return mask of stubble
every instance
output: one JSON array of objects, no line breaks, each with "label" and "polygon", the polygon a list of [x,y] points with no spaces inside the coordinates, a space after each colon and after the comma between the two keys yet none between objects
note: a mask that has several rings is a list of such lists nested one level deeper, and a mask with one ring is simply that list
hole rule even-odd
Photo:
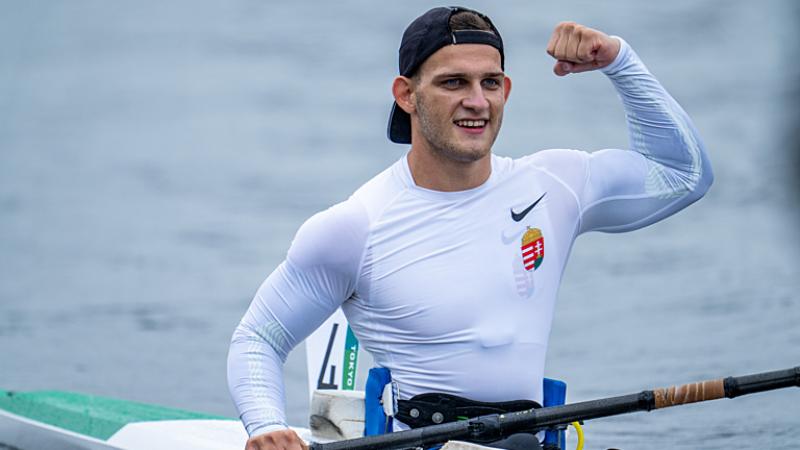
[{"label": "stubble", "polygon": [[[497,131],[487,144],[479,143],[460,146],[447,136],[451,123],[435,120],[436,115],[426,97],[419,91],[416,97],[416,108],[421,134],[427,141],[433,153],[441,158],[462,163],[471,163],[479,160],[489,154],[492,146],[497,136]],[[502,122],[502,116],[492,119],[497,121],[498,133]]]}]

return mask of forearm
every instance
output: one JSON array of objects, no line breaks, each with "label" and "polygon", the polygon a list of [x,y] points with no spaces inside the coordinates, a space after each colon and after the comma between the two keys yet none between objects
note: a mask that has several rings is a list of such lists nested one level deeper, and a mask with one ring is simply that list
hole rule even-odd
[{"label": "forearm", "polygon": [[253,436],[277,429],[286,428],[284,384],[282,374],[282,361],[273,347],[257,335],[240,325],[237,329],[232,340],[228,356],[228,380],[229,390],[248,435]]},{"label": "forearm", "polygon": [[233,336],[228,357],[228,380],[230,392],[246,428],[251,436],[286,427],[284,383],[281,369],[290,351],[317,328],[352,294],[368,231],[366,211],[360,203],[354,201],[339,204],[309,219],[299,230],[285,260],[262,284]]},{"label": "forearm", "polygon": [[325,300],[326,296],[322,286],[343,285],[334,281],[334,277],[323,277],[324,272],[315,273],[315,269],[306,267],[301,271],[287,259],[261,285],[248,309],[233,335],[228,356],[228,381],[230,393],[248,433],[252,436],[279,428],[286,428],[284,385],[282,367],[290,351],[339,307],[340,302]]},{"label": "forearm", "polygon": [[659,221],[683,209],[703,196],[714,180],[703,143],[686,113],[651,74],[630,47],[620,39],[621,46],[618,54],[612,63],[602,69],[613,83],[623,103],[630,139],[630,150],[606,149],[591,153],[586,160],[586,179],[583,187],[578,189],[581,206],[581,221],[580,232],[592,231],[621,232],[637,229]]},{"label": "forearm", "polygon": [[292,308],[293,303],[305,303],[290,300],[304,298],[289,280],[296,280],[298,276],[285,261],[262,283],[232,337],[228,358],[228,382],[231,395],[246,429],[251,436],[287,426],[285,414],[285,397],[282,367],[291,350],[305,335],[303,325],[305,316],[312,314],[302,309],[299,314],[290,314],[297,308]]},{"label": "forearm", "polygon": [[613,83],[622,100],[625,110],[630,140],[631,150],[642,154],[648,161],[648,173],[645,187],[648,192],[661,198],[673,198],[690,194],[689,203],[702,196],[711,184],[713,177],[704,146],[688,115],[647,69],[629,45],[620,39],[621,43],[620,53],[612,64],[602,69]]}]

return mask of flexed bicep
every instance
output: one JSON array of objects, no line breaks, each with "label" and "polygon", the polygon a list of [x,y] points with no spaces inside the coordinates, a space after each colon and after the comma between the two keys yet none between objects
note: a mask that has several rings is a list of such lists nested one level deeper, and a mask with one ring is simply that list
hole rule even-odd
[{"label": "flexed bicep", "polygon": [[630,150],[603,150],[593,153],[588,160],[586,183],[582,190],[582,232],[594,230],[615,232],[631,230],[645,226],[667,217],[701,198],[712,184],[713,176],[706,151],[697,131],[685,111],[666,91],[647,69],[627,43],[621,40],[622,48],[614,63],[603,69],[616,88],[625,109],[630,145]]}]

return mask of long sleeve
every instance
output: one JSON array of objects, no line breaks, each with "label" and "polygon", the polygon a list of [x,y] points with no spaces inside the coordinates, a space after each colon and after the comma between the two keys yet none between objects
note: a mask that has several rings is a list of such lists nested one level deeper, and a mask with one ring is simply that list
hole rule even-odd
[{"label": "long sleeve", "polygon": [[603,69],[615,87],[624,105],[630,140],[631,150],[605,149],[579,157],[584,168],[583,180],[576,192],[581,210],[580,232],[592,231],[621,232],[644,227],[673,214],[701,198],[712,184],[713,176],[703,143],[687,114],[652,75],[627,43],[621,39],[620,53],[612,64]]},{"label": "long sleeve", "polygon": [[354,292],[356,278],[363,253],[367,230],[366,214],[359,203],[351,200],[337,205],[309,219],[299,230],[284,261],[260,286],[250,306],[233,335],[228,356],[228,388],[248,433],[252,436],[287,427],[285,415],[285,398],[282,367],[290,350],[307,337]]}]

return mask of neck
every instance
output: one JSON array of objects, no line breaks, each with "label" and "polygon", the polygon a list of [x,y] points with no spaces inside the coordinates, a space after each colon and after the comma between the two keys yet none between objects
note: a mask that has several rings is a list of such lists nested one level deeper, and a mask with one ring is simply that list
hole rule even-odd
[{"label": "neck", "polygon": [[491,154],[487,154],[478,160],[472,161],[460,161],[451,159],[432,151],[421,149],[412,145],[412,148],[408,155],[408,164],[415,184],[420,187],[436,191],[449,192],[468,190],[479,186],[488,180],[491,173]]}]

